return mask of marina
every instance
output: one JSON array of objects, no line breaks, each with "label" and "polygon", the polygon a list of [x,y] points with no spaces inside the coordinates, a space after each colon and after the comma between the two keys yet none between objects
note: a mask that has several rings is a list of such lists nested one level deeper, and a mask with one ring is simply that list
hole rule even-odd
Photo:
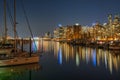
[{"label": "marina", "polygon": [[[38,63],[36,64],[41,65],[41,69],[36,71],[37,72],[32,71],[34,72],[30,75],[35,78],[31,78],[31,80],[33,80],[39,78],[48,80],[49,79],[59,79],[57,80],[66,79],[71,79],[69,80],[77,79],[75,80],[84,79],[94,79],[101,80],[112,79],[110,78],[119,80],[120,78],[119,76],[120,72],[120,55],[120,51],[100,49],[98,48],[94,48],[77,45],[71,45],[66,43],[62,43],[53,41],[40,41],[36,40],[38,41],[32,42],[32,48],[33,52],[37,52],[35,51],[41,52],[39,55],[40,59]],[[24,48],[29,50],[28,46],[24,46]],[[24,77],[20,76],[18,77],[21,78],[24,80],[25,76]],[[34,45],[36,42],[36,46]],[[23,65],[19,65],[17,66],[21,66]],[[87,77],[84,76],[88,75],[87,76]],[[29,79],[29,78],[30,77],[26,78]],[[30,64],[25,64],[28,65]],[[15,74],[18,75],[20,74]],[[16,78],[15,80],[17,80]]]},{"label": "marina", "polygon": [[98,0],[100,1],[90,1],[88,2],[84,0],[69,0],[71,1],[63,0],[53,0],[49,1],[45,0],[1,0],[0,3],[0,80],[120,80],[120,17],[119,12],[120,4],[119,6],[120,1],[108,0],[110,1],[105,1]]}]

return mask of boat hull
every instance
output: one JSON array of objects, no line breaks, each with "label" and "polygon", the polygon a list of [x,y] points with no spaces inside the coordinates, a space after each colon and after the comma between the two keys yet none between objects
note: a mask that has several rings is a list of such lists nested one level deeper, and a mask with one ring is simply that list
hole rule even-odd
[{"label": "boat hull", "polygon": [[12,59],[0,60],[0,66],[10,66],[21,65],[25,64],[38,63],[39,61],[39,56],[34,56],[32,57],[16,57]]},{"label": "boat hull", "polygon": [[110,46],[109,49],[114,50],[120,50],[120,45],[118,48],[117,46],[115,47]]}]

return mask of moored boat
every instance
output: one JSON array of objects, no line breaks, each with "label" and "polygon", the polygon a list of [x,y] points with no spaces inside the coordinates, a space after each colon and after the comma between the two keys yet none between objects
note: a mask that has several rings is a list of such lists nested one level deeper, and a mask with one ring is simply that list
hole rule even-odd
[{"label": "moored boat", "polygon": [[22,57],[24,56],[18,57],[16,57],[3,59],[0,60],[0,66],[11,66],[20,65],[34,63],[38,63],[39,62],[39,58],[38,55],[33,55],[29,57]]},{"label": "moored boat", "polygon": [[109,44],[109,49],[112,50],[120,50],[120,42],[114,42]]},{"label": "moored boat", "polygon": [[[31,38],[30,41],[30,52],[24,51],[18,48],[17,46],[17,42],[16,39],[17,41],[16,28],[16,18],[15,20],[16,16],[15,12],[16,13],[15,11],[17,10],[15,10],[16,8],[15,9],[16,5],[15,7],[16,1],[17,0],[14,0],[14,18],[15,16],[14,21],[14,43],[9,43],[11,44],[6,43],[7,40],[6,35],[7,37],[7,32],[4,33],[6,33],[5,37],[0,45],[0,66],[9,66],[20,65],[24,64],[37,63],[39,62],[39,57],[38,53],[32,53],[31,48]],[[6,0],[4,0],[4,5],[6,5]],[[6,14],[5,12],[4,14]],[[6,22],[6,19],[5,20]],[[6,31],[6,28],[5,29]]]}]

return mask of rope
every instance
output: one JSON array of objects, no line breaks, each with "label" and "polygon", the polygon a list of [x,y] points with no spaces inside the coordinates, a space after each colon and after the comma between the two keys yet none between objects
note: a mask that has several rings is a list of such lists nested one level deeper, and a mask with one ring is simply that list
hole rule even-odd
[{"label": "rope", "polygon": [[37,49],[37,47],[35,43],[35,41],[33,37],[33,35],[31,27],[27,16],[23,2],[23,0],[21,0],[21,4],[22,6],[23,12],[25,16],[28,27],[28,28],[30,31],[30,33],[33,39],[34,44],[35,44],[35,48]]}]

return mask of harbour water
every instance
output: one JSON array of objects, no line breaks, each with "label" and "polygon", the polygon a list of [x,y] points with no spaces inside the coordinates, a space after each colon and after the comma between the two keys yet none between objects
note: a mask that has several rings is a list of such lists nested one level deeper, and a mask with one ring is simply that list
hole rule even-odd
[{"label": "harbour water", "polygon": [[[17,66],[13,67],[5,67],[0,68],[0,80],[120,80],[120,51],[110,51],[102,49],[93,48],[77,46],[70,45],[66,43],[62,43],[50,41],[35,41],[32,46],[32,49],[35,53],[35,51],[39,51],[40,53],[40,60],[39,64],[22,65],[18,67]],[[27,45],[25,48],[28,49]],[[37,45],[34,45],[35,44]]]}]

